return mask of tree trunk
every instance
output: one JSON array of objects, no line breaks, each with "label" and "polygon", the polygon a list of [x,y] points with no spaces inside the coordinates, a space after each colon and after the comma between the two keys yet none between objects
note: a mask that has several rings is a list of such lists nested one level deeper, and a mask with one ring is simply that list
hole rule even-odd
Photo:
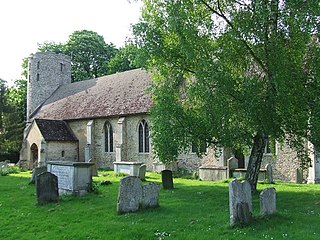
[{"label": "tree trunk", "polygon": [[248,165],[246,174],[245,179],[249,182],[251,186],[251,190],[254,191],[256,190],[259,172],[261,165],[262,160],[265,147],[266,143],[267,137],[264,133],[260,132],[259,132],[255,135],[254,139],[254,143],[251,152]]}]

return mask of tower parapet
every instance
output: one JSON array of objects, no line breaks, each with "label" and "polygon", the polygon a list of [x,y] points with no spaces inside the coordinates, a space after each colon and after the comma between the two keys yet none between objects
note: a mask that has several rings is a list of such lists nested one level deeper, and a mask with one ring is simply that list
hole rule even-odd
[{"label": "tower parapet", "polygon": [[31,121],[30,117],[37,109],[40,106],[57,90],[60,86],[71,83],[71,57],[63,54],[58,54],[50,52],[39,52],[30,55],[29,60],[28,82],[27,87],[27,122]]}]

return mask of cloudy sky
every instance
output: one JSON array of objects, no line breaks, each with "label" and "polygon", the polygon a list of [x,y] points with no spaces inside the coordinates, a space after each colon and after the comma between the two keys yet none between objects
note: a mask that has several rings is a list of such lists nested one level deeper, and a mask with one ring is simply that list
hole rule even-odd
[{"label": "cloudy sky", "polygon": [[125,0],[0,0],[0,78],[9,81],[21,78],[21,60],[37,50],[38,43],[42,43],[46,41],[65,42],[73,31],[86,29],[94,31],[104,36],[106,43],[114,43],[117,47],[121,47],[130,35],[130,25],[137,22],[141,13],[141,2]]}]

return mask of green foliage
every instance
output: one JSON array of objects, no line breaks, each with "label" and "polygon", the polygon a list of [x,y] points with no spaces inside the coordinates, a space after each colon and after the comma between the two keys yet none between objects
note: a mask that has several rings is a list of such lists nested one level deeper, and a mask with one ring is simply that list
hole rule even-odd
[{"label": "green foliage", "polygon": [[128,70],[143,67],[143,61],[141,60],[141,56],[140,49],[139,49],[134,45],[132,43],[128,43],[123,47],[118,50],[115,55],[108,63],[108,73],[110,74],[118,72],[122,72]]},{"label": "green foliage", "polygon": [[[110,180],[114,183],[106,187],[98,186],[101,194],[90,194],[80,197],[69,196],[60,198],[59,204],[51,204],[40,206],[36,206],[35,185],[28,185],[31,175],[27,173],[12,174],[5,177],[0,177],[0,220],[1,224],[0,239],[98,239],[135,239],[139,240],[160,239],[202,240],[213,239],[235,239],[239,240],[274,239],[301,239],[316,240],[320,239],[319,226],[320,207],[319,202],[320,184],[293,184],[277,183],[276,187],[277,193],[277,214],[271,217],[263,218],[259,216],[259,193],[252,196],[255,221],[251,226],[240,228],[229,228],[228,184],[219,182],[208,182],[177,178],[174,179],[175,189],[171,191],[160,190],[160,207],[156,209],[146,210],[142,212],[121,215],[117,215],[116,208],[120,177],[114,177],[113,172],[99,172],[99,175],[110,175],[106,177],[94,177],[94,181]],[[146,180],[161,183],[161,175],[148,172]],[[258,184],[259,191],[267,187],[274,187],[274,185]]]},{"label": "green foliage", "polygon": [[0,176],[6,176],[10,174],[13,174],[20,173],[21,169],[17,166],[8,166],[0,168]]},{"label": "green foliage", "polygon": [[95,32],[86,30],[82,30],[73,32],[69,37],[68,41],[64,43],[46,42],[39,45],[38,50],[42,52],[48,52],[63,53],[72,57],[71,63],[72,69],[72,81],[80,81],[94,78],[109,74],[108,73],[107,63],[113,58],[117,50],[112,43],[108,44],[105,43],[103,36],[102,36]]},{"label": "green foliage", "polygon": [[72,56],[72,77],[73,81],[79,81],[94,78],[105,75],[108,73],[107,65],[111,58],[113,58],[116,52],[116,47],[112,44],[106,44],[103,37],[95,32],[86,30],[76,31],[71,34],[65,46],[65,53],[70,56]]},{"label": "green foliage", "polygon": [[276,0],[262,1],[258,0],[244,1],[216,0],[201,0],[197,1],[187,0],[169,1],[145,0],[141,21],[134,26],[135,41],[148,58],[148,68],[154,71],[155,78],[151,90],[153,97],[153,139],[154,147],[161,161],[173,161],[179,153],[189,148],[193,141],[205,142],[209,144],[217,144],[235,149],[253,148],[248,167],[260,167],[265,142],[267,138],[282,142],[286,142],[297,151],[302,163],[307,164],[308,156],[304,143],[306,139],[319,146],[320,136],[320,100],[320,63],[319,26],[320,6],[317,0],[303,2],[289,0],[283,1]]},{"label": "green foliage", "polygon": [[90,191],[91,192],[95,194],[100,194],[101,192],[99,189],[99,182],[95,181],[93,181],[92,184]]},{"label": "green foliage", "polygon": [[21,147],[23,135],[23,130],[25,125],[26,111],[26,80],[16,80],[13,86],[8,88],[7,87],[1,88],[3,89],[2,102],[1,106],[2,110],[0,110],[1,121],[0,132],[0,160],[4,160],[9,159],[14,162],[18,162],[19,152]]},{"label": "green foliage", "polygon": [[[72,57],[71,63],[72,65],[72,81],[80,81],[94,78],[113,73],[120,72],[141,67],[143,66],[143,61],[139,49],[134,44],[129,43],[122,48],[118,49],[111,43],[107,44],[102,36],[95,32],[86,30],[74,31],[69,37],[68,41],[65,43],[45,42],[39,45],[38,51],[43,52],[49,52],[62,53]],[[26,70],[27,66],[28,65],[24,65]]]}]

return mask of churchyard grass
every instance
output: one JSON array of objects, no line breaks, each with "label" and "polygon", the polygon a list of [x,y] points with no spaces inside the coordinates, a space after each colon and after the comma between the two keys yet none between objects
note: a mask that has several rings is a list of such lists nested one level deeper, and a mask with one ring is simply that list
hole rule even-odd
[{"label": "churchyard grass", "polygon": [[[31,175],[28,171],[6,176],[0,176],[0,239],[138,239],[258,239],[320,239],[320,185],[300,185],[278,182],[274,185],[264,184],[258,184],[258,191],[268,187],[275,187],[277,191],[277,215],[267,218],[259,217],[259,192],[253,195],[253,207],[255,219],[251,226],[230,228],[229,219],[228,182],[209,182],[178,178],[174,179],[174,190],[160,190],[160,207],[139,212],[121,215],[117,215],[116,208],[119,181],[122,176],[117,176],[111,171],[99,172],[100,177],[94,177],[94,181],[98,183],[104,180],[109,180],[113,184],[104,186],[97,184],[94,192],[82,197],[65,196],[61,198],[58,204],[51,204],[40,206],[36,204],[35,185],[28,185]],[[146,177],[147,182],[154,181],[160,183],[161,175],[147,172]]]}]

